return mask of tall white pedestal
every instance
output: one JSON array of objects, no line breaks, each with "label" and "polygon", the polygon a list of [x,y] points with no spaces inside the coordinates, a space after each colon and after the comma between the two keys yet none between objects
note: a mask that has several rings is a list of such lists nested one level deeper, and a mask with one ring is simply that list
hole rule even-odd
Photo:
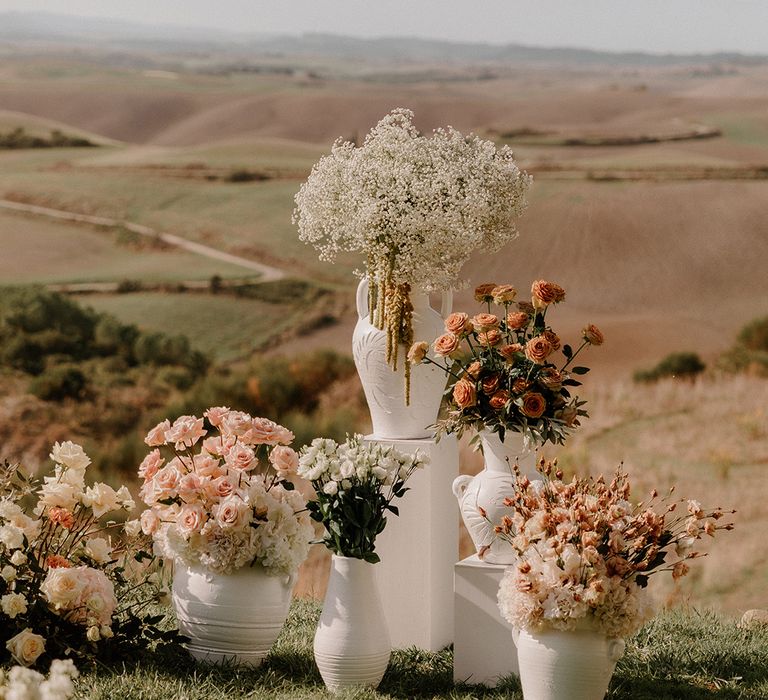
[{"label": "tall white pedestal", "polygon": [[418,449],[430,457],[430,463],[412,476],[407,485],[411,490],[393,503],[399,508],[400,516],[388,514],[386,529],[377,537],[376,550],[382,561],[375,566],[379,589],[394,649],[413,646],[435,652],[453,642],[453,567],[458,557],[458,507],[451,488],[453,480],[458,476],[458,448],[454,436],[443,437],[438,444],[433,439],[413,440],[380,440],[368,435],[367,439],[394,446],[398,451],[413,453]]},{"label": "tall white pedestal", "polygon": [[454,681],[495,686],[500,678],[512,674],[519,675],[516,650],[512,637],[512,627],[502,617],[497,605],[497,591],[506,566],[483,563],[475,554],[454,565],[454,603],[455,623],[454,646]]}]

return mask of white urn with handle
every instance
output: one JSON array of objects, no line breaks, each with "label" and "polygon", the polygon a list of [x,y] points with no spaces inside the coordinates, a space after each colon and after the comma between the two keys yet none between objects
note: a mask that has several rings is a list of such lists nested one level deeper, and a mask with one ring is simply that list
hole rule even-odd
[{"label": "white urn with handle", "polygon": [[[412,368],[410,383],[410,403],[406,406],[404,368],[408,348],[399,348],[398,372],[393,370],[386,360],[387,332],[371,324],[368,306],[368,281],[365,277],[359,284],[356,299],[358,319],[353,336],[353,356],[371,415],[374,437],[384,439],[421,439],[431,437],[433,433],[427,428],[436,422],[441,400],[447,381],[446,373],[433,365],[419,365]],[[443,292],[440,314],[431,307],[428,293],[413,289],[410,296],[413,307],[412,322],[415,341],[432,341],[445,332],[443,319],[451,312],[452,292]]]},{"label": "white urn with handle", "polygon": [[533,481],[540,477],[535,469],[536,452],[525,443],[524,436],[518,432],[507,431],[503,443],[497,434],[483,429],[480,435],[485,467],[475,476],[461,475],[453,481],[453,492],[457,499],[464,524],[481,559],[487,563],[500,564],[514,564],[516,557],[510,545],[496,537],[493,527],[500,523],[502,516],[509,513],[509,508],[504,505],[504,499],[513,495],[515,490],[514,464],[518,464],[522,473]]}]

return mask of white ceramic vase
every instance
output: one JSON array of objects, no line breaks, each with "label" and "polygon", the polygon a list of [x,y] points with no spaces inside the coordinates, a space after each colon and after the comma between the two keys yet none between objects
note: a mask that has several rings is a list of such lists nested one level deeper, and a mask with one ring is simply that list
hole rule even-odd
[{"label": "white ceramic vase", "polygon": [[[513,470],[515,462],[519,465],[521,472],[533,480],[539,478],[535,468],[536,456],[534,450],[526,447],[522,433],[507,431],[503,444],[497,434],[485,430],[480,433],[485,466],[476,476],[462,475],[453,480],[453,491],[458,500],[463,521],[477,551],[485,562],[497,564],[512,564],[517,560],[510,545],[497,538],[493,528],[510,509],[504,505],[504,498],[513,496],[515,480]],[[481,514],[480,508],[485,509],[486,517]]]},{"label": "white ceramic vase", "polygon": [[196,660],[214,663],[229,661],[253,667],[260,665],[281,631],[289,610],[295,577],[278,577],[269,575],[261,565],[242,568],[231,574],[219,574],[211,572],[201,565],[189,567],[176,563],[174,573],[172,599],[181,633],[190,638],[187,649]]},{"label": "white ceramic vase", "polygon": [[616,663],[624,652],[625,644],[622,639],[609,639],[594,629],[583,627],[572,631],[564,631],[549,629],[538,631],[521,630],[512,634],[516,645],[524,700],[604,700]]},{"label": "white ceramic vase", "polygon": [[377,687],[387,668],[391,651],[390,639],[375,579],[374,565],[359,559],[333,555],[330,576],[321,614],[314,640],[314,656],[321,675],[327,687],[333,691],[362,686]]},{"label": "white ceramic vase", "polygon": [[[432,433],[426,427],[435,423],[447,381],[447,375],[435,365],[426,364],[413,367],[411,373],[410,403],[406,407],[404,369],[408,348],[400,346],[397,373],[386,362],[387,332],[377,328],[370,322],[368,306],[368,281],[365,277],[359,284],[356,298],[358,319],[353,336],[353,356],[371,415],[374,437],[384,439],[418,439],[430,437]],[[431,342],[445,332],[443,318],[451,312],[452,292],[443,293],[441,314],[431,308],[428,294],[415,290],[412,292],[414,340]]]}]

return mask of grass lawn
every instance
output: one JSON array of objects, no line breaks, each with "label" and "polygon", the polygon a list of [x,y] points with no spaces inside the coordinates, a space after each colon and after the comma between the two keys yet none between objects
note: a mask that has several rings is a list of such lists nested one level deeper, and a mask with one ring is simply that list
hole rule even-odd
[{"label": "grass lawn", "polygon": [[194,348],[220,361],[224,361],[245,356],[273,336],[287,329],[293,324],[296,307],[288,303],[269,303],[254,299],[239,298],[228,295],[215,295],[192,293],[138,293],[108,295],[94,295],[78,298],[81,304],[113,315],[124,322],[137,325],[144,330],[186,335]]},{"label": "grass lawn", "polygon": [[172,248],[158,249],[138,248],[120,243],[120,233],[110,230],[0,211],[0,245],[4,253],[0,258],[0,278],[4,284],[37,284],[95,282],[119,282],[127,279],[148,282],[171,282],[187,280],[206,280],[215,275],[225,278],[244,279],[255,275],[244,268]]},{"label": "grass lawn", "polygon": [[[337,697],[370,700],[389,698],[522,699],[519,683],[513,676],[494,689],[452,683],[452,650],[430,653],[413,648],[395,651],[379,690],[354,690],[335,696],[326,691],[312,658],[313,634],[320,610],[316,601],[296,600],[289,619],[268,660],[254,672],[228,667],[195,666],[182,651],[167,651],[157,654],[148,653],[138,662],[84,673],[78,684],[78,698],[96,700],[232,700],[236,698],[290,700]],[[607,696],[608,700],[763,700],[768,697],[768,629],[739,630],[733,620],[695,611],[666,613],[652,622],[627,644],[627,651],[618,664]],[[509,654],[515,653],[510,639]]]}]

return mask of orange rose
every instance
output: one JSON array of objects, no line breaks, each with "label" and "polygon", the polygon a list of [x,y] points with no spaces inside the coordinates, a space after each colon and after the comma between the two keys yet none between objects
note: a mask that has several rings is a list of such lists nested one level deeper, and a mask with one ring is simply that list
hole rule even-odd
[{"label": "orange rose", "polygon": [[541,309],[553,303],[557,303],[565,299],[565,292],[562,287],[554,283],[542,280],[538,280],[533,283],[531,291],[532,295],[532,303],[535,309]]},{"label": "orange rose", "polygon": [[565,378],[561,372],[552,367],[547,367],[542,369],[537,378],[538,382],[551,391],[555,391],[560,389]]},{"label": "orange rose", "polygon": [[495,394],[498,389],[500,380],[499,374],[492,374],[483,378],[481,382],[481,386],[483,393],[489,396]]},{"label": "orange rose", "polygon": [[506,390],[500,390],[495,393],[491,398],[489,403],[493,409],[498,410],[503,409],[510,398],[510,393]]},{"label": "orange rose", "polygon": [[486,332],[492,329],[496,329],[499,325],[499,321],[498,317],[492,314],[484,313],[480,313],[473,317],[471,321],[473,326],[477,331]]},{"label": "orange rose", "polygon": [[521,311],[516,312],[510,312],[507,316],[506,320],[508,328],[511,330],[517,330],[525,328],[528,324],[530,320],[529,314]]},{"label": "orange rose", "polygon": [[510,364],[514,363],[516,353],[522,352],[524,348],[521,344],[517,343],[507,344],[500,347],[498,351],[505,359]]},{"label": "orange rose", "polygon": [[473,330],[472,325],[469,320],[468,314],[461,312],[456,312],[449,315],[445,320],[445,328],[447,332],[457,335],[470,332]]},{"label": "orange rose", "polygon": [[517,292],[515,288],[511,285],[506,284],[497,286],[492,290],[491,294],[494,302],[500,305],[511,303],[515,299]]},{"label": "orange rose", "polygon": [[452,333],[446,333],[435,340],[433,347],[435,354],[444,357],[451,357],[458,350],[460,339]]},{"label": "orange rose", "polygon": [[475,361],[468,366],[465,371],[475,382],[479,378],[479,374],[481,369],[481,362]]},{"label": "orange rose", "polygon": [[462,409],[476,405],[477,400],[476,391],[474,383],[466,379],[461,379],[454,385],[453,392],[453,398],[456,404]]},{"label": "orange rose", "polygon": [[490,329],[490,330],[478,334],[478,342],[482,345],[492,347],[497,345],[502,342],[503,338],[501,333],[496,329]]},{"label": "orange rose", "polygon": [[604,335],[594,324],[590,324],[582,330],[582,337],[589,343],[596,346],[602,345],[604,341]]},{"label": "orange rose", "polygon": [[526,357],[532,362],[539,364],[543,364],[551,353],[553,349],[549,340],[545,336],[541,335],[530,339],[526,344],[524,349]]},{"label": "orange rose", "polygon": [[518,302],[517,307],[520,311],[525,313],[531,316],[535,313],[535,308],[531,303],[527,302]]},{"label": "orange rose", "polygon": [[474,294],[475,300],[482,303],[483,302],[491,301],[493,297],[493,290],[498,286],[494,283],[486,283],[480,285],[476,287]]},{"label": "orange rose", "polygon": [[546,401],[540,393],[534,392],[529,392],[524,395],[523,398],[522,410],[523,414],[531,418],[538,418],[543,414],[546,407]]},{"label": "orange rose", "polygon": [[429,343],[422,341],[413,344],[409,350],[407,356],[408,361],[413,365],[420,364],[426,356],[429,348]]},{"label": "orange rose", "polygon": [[531,382],[522,377],[516,379],[512,387],[514,392],[518,394],[522,394],[526,392],[531,385]]},{"label": "orange rose", "polygon": [[553,351],[559,350],[561,346],[561,342],[559,337],[555,333],[550,330],[545,330],[542,335],[550,342]]}]

